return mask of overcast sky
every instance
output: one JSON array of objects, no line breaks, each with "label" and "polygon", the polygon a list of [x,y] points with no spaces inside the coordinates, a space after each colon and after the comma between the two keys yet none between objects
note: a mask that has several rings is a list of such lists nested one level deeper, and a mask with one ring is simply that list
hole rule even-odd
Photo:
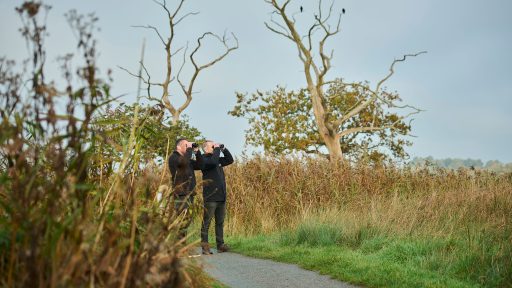
[{"label": "overcast sky", "polygon": [[[411,156],[443,158],[452,157],[512,162],[512,16],[512,1],[506,0],[447,1],[435,0],[426,1],[394,0],[382,1],[354,0],[348,1],[335,0],[335,10],[347,9],[341,20],[341,33],[329,40],[327,48],[334,49],[333,67],[328,76],[332,78],[339,77],[355,81],[367,80],[374,84],[386,74],[391,62],[405,54],[426,50],[428,53],[399,64],[394,75],[387,83],[388,89],[398,91],[405,103],[427,110],[416,116],[413,123],[414,145],[407,149]],[[247,121],[226,115],[235,103],[235,91],[243,92],[266,91],[282,85],[292,90],[304,86],[304,78],[296,51],[290,42],[266,29],[263,22],[270,20],[271,7],[262,0],[187,0],[182,12],[200,12],[200,14],[186,19],[177,28],[177,46],[184,46],[188,40],[191,46],[202,32],[235,33],[241,46],[221,62],[203,72],[197,82],[193,101],[185,112],[190,118],[192,125],[200,129],[206,137],[225,143],[237,156],[242,153],[244,142],[244,130],[248,128]],[[135,100],[137,81],[117,67],[121,66],[137,71],[142,41],[146,39],[145,62],[154,80],[163,79],[165,64],[164,51],[157,37],[149,30],[131,28],[132,25],[154,25],[167,34],[166,14],[151,0],[90,0],[86,1],[56,0],[46,2],[53,6],[48,19],[48,28],[50,32],[48,63],[53,65],[57,56],[74,50],[76,43],[62,14],[74,8],[83,13],[95,12],[100,19],[101,32],[97,33],[100,66],[103,71],[112,67],[114,74],[113,95],[127,94],[122,100],[129,103]],[[18,31],[21,23],[14,9],[18,1],[0,0],[0,55],[19,60],[27,56],[27,51]],[[298,23],[311,23],[316,6],[313,0],[294,0],[289,6],[290,11],[298,12],[301,5],[305,11],[296,15]],[[200,56],[206,59],[209,55],[206,51]],[[169,0],[169,6],[173,6],[178,2]],[[218,52],[212,45],[208,52]]]}]

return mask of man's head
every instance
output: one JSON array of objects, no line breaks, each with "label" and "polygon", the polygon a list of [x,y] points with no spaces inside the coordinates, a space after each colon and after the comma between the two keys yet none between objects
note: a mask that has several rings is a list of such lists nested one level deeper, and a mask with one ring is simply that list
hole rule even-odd
[{"label": "man's head", "polygon": [[203,144],[203,149],[204,153],[213,153],[213,149],[214,143],[212,140],[206,140]]},{"label": "man's head", "polygon": [[186,149],[190,146],[188,140],[184,138],[178,138],[176,142],[176,151],[181,154],[183,155],[186,153]]}]

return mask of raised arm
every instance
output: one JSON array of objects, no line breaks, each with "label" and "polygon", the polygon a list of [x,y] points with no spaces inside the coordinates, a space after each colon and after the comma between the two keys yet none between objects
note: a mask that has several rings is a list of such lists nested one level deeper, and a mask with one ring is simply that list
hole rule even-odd
[{"label": "raised arm", "polygon": [[168,160],[168,164],[172,179],[174,181],[177,171],[182,167],[186,165],[185,161],[187,160],[183,157],[177,154],[173,153],[169,158]]},{"label": "raised arm", "polygon": [[224,156],[222,157],[220,157],[219,161],[220,163],[223,167],[231,164],[235,161],[234,160],[231,154],[227,148],[224,148],[222,151]]},{"label": "raised arm", "polygon": [[210,170],[208,169],[212,169],[219,165],[220,152],[220,148],[218,147],[214,148],[214,149],[211,157],[207,157],[203,159],[204,167],[203,169]]},{"label": "raised arm", "polygon": [[188,164],[189,166],[189,161],[191,161],[192,153],[192,148],[188,149],[187,150],[184,156],[176,153],[171,154],[169,158],[168,163],[171,174],[174,180],[177,170],[184,169]]},{"label": "raised arm", "polygon": [[200,151],[199,150],[195,153],[196,157],[196,160],[192,160],[191,159],[194,170],[200,170],[204,169],[204,159]]}]

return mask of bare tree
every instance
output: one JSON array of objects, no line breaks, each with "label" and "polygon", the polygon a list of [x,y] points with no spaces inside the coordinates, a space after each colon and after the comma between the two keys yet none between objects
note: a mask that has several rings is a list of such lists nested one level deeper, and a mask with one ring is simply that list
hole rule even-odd
[{"label": "bare tree", "polygon": [[[263,0],[274,8],[270,21],[265,23],[266,27],[271,31],[293,42],[298,51],[298,56],[303,64],[307,87],[310,94],[316,124],[319,132],[326,145],[331,160],[339,160],[343,157],[340,142],[341,137],[351,134],[394,128],[394,124],[383,126],[378,126],[371,125],[363,127],[358,127],[342,130],[343,123],[358,115],[365,108],[378,102],[385,102],[389,106],[397,108],[407,108],[413,111],[397,119],[396,124],[421,110],[408,105],[400,106],[390,103],[379,95],[386,92],[382,90],[382,86],[394,73],[394,67],[396,63],[404,61],[407,57],[416,56],[425,52],[421,52],[414,54],[408,54],[399,59],[395,59],[390,66],[388,74],[377,83],[376,87],[370,90],[371,97],[357,103],[350,109],[334,120],[330,116],[334,114],[332,110],[337,108],[329,105],[324,92],[324,86],[333,82],[325,79],[326,75],[331,68],[331,62],[333,58],[333,49],[329,53],[325,51],[325,45],[328,39],[340,32],[341,17],[345,10],[334,19],[333,14],[333,0],[328,9],[324,8],[321,0],[318,1],[318,9],[315,14],[313,23],[309,27],[304,35],[300,34],[296,26],[295,13],[289,14],[288,8],[291,0],[287,0],[280,4],[275,0]],[[357,89],[361,84],[359,83],[343,83]],[[274,19],[275,14],[279,20]]]},{"label": "bare tree", "polygon": [[[175,9],[170,9],[165,0],[162,2],[152,0],[164,10],[167,16],[168,24],[170,31],[168,37],[164,37],[160,31],[155,26],[149,25],[139,25],[134,27],[152,30],[157,35],[163,46],[166,54],[166,73],[162,82],[153,82],[149,73],[144,64],[140,63],[144,71],[145,76],[135,74],[121,67],[124,70],[133,76],[140,78],[147,86],[148,99],[158,102],[161,107],[163,107],[171,113],[173,125],[177,123],[181,114],[189,105],[192,100],[192,95],[194,92],[194,85],[201,71],[210,67],[221,61],[231,52],[239,47],[238,40],[232,32],[231,34],[233,38],[234,44],[230,45],[230,41],[225,32],[222,36],[209,32],[204,32],[201,36],[196,39],[196,43],[190,53],[188,53],[188,46],[179,48],[175,47],[175,35],[176,28],[185,18],[198,14],[198,12],[192,12],[181,15],[181,11],[185,0],[181,0]],[[203,64],[198,63],[196,56],[199,51],[203,48],[202,44],[208,38],[218,41],[224,48],[224,52],[220,55]],[[171,103],[170,85],[173,81],[177,81],[182,92],[185,97],[185,101],[179,108],[175,102]],[[181,74],[183,68],[187,62],[187,56],[189,62],[194,67],[192,75],[188,81],[183,80]],[[151,96],[151,86],[160,86],[163,92],[159,98]],[[183,58],[180,66],[175,57],[183,50]],[[173,92],[172,95],[179,94]]]}]

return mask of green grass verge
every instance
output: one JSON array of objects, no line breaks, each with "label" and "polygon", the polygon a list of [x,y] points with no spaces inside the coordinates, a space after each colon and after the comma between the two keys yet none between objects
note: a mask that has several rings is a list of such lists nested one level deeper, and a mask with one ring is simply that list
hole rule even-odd
[{"label": "green grass verge", "polygon": [[[235,252],[250,256],[297,264],[305,269],[317,271],[339,280],[371,287],[510,287],[511,267],[502,267],[510,261],[502,258],[510,256],[508,249],[505,253],[492,243],[485,242],[487,238],[475,239],[470,243],[460,239],[423,239],[416,237],[402,237],[384,236],[373,229],[365,228],[345,236],[339,227],[325,224],[303,224],[296,230],[273,234],[250,237],[229,237],[229,242]],[[467,245],[476,245],[480,247],[474,248]]]}]

